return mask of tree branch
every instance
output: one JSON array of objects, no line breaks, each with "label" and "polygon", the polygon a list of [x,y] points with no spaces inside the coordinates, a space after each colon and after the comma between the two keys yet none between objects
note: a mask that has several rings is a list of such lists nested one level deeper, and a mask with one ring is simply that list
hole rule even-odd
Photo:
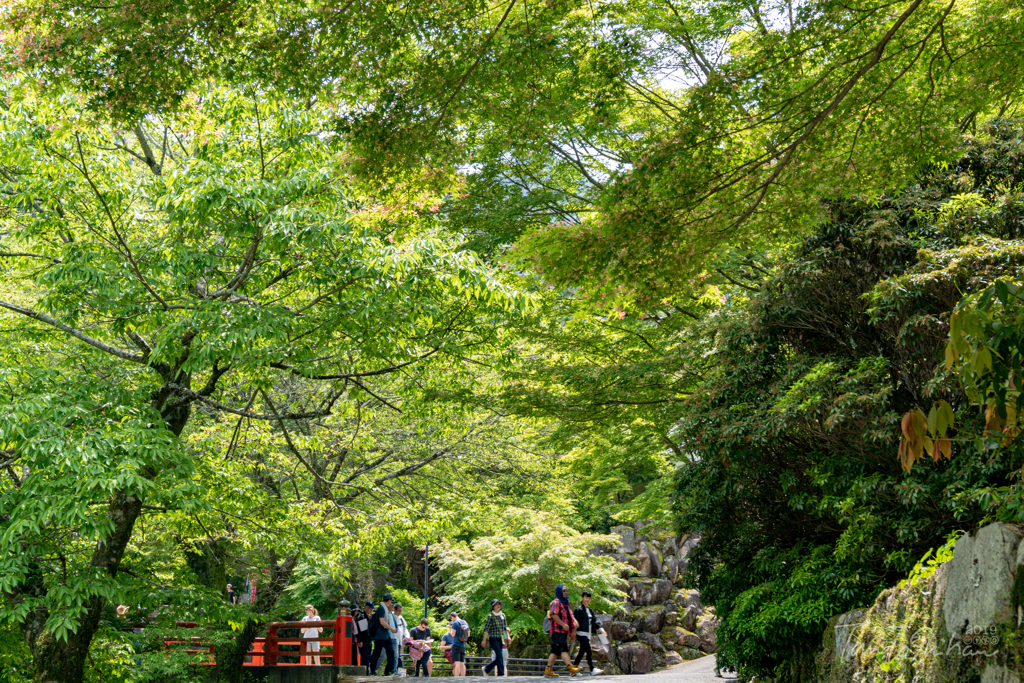
[{"label": "tree branch", "polygon": [[146,356],[132,353],[105,343],[94,338],[78,330],[58,321],[46,314],[29,309],[4,301],[0,299],[0,308],[4,308],[47,324],[58,329],[100,350],[125,360],[140,364],[145,364]]}]

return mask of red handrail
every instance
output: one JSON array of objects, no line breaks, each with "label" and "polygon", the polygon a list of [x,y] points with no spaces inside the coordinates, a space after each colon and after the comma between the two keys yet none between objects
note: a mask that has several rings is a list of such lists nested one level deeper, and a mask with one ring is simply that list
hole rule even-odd
[{"label": "red handrail", "polygon": [[[315,656],[329,660],[332,665],[358,663],[359,655],[356,662],[352,662],[353,621],[351,616],[340,616],[333,620],[276,622],[268,624],[267,638],[255,638],[250,662],[245,662],[244,666],[296,666],[301,664],[301,658]],[[277,635],[280,629],[299,629],[304,630],[311,628],[329,628],[334,630],[327,638],[281,638]],[[330,651],[308,651],[308,644],[314,642],[332,647]],[[281,651],[279,645],[300,645],[299,651]],[[300,662],[280,662],[281,657],[300,657]],[[178,626],[192,628],[199,626],[194,622],[179,622]],[[186,641],[165,640],[165,648],[172,644],[182,644]],[[200,645],[208,645],[193,637],[189,644]],[[209,654],[214,656],[214,646],[209,643]],[[191,654],[199,651],[186,650]]]}]

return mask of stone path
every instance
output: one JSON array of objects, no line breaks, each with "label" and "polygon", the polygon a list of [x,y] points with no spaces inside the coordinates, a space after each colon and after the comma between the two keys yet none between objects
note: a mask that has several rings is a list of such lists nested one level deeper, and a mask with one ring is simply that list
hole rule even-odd
[{"label": "stone path", "polygon": [[[715,656],[707,656],[644,675],[626,675],[593,677],[587,676],[569,677],[563,668],[557,680],[563,683],[570,681],[574,683],[583,683],[591,680],[597,683],[644,683],[650,679],[656,679],[652,683],[721,683],[725,681],[736,681],[735,673],[723,674],[723,679],[714,676]],[[507,679],[510,683],[551,683],[552,679],[536,676],[514,676]],[[411,683],[420,680],[411,678],[358,677],[353,679],[359,683],[378,683],[384,681],[407,680]],[[470,676],[459,678],[463,683],[495,683],[496,679],[492,677]],[[448,681],[454,680],[449,677],[438,677]]]}]

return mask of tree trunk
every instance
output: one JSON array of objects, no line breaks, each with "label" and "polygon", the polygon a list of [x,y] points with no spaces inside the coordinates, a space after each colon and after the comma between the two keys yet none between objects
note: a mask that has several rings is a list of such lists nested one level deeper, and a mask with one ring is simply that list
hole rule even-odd
[{"label": "tree trunk", "polygon": [[279,565],[273,557],[270,566],[271,578],[267,585],[258,590],[256,602],[249,607],[254,614],[238,634],[232,647],[217,652],[216,656],[219,681],[226,683],[241,683],[244,675],[244,661],[255,638],[262,633],[266,621],[263,615],[273,609],[280,595],[287,586],[297,561],[297,555],[290,555]]},{"label": "tree trunk", "polygon": [[[34,683],[83,683],[85,662],[94,636],[97,631],[106,599],[97,595],[88,601],[85,612],[76,631],[67,635],[67,640],[59,640],[44,626],[49,613],[40,607],[21,627],[32,652],[34,669]],[[142,511],[143,499],[122,489],[116,493],[108,508],[112,529],[111,534],[94,549],[90,566],[105,572],[115,580],[119,566],[132,535],[135,524]],[[153,400],[154,406],[160,409],[169,430],[177,436],[181,434],[190,416],[190,406],[186,404],[163,410],[170,391],[165,388],[154,393]],[[24,597],[44,589],[40,580],[37,586],[26,586],[19,591]],[[179,378],[186,386],[190,385],[190,377]],[[156,474],[152,472],[145,475],[151,479]]]},{"label": "tree trunk", "polygon": [[[45,609],[38,609],[32,617],[23,623],[23,630],[32,652],[35,672],[34,683],[82,683],[84,679],[84,668],[93,636],[98,628],[103,608],[106,601],[103,597],[95,596],[88,601],[86,611],[76,631],[68,634],[67,640],[60,640],[43,627],[48,615]],[[116,576],[118,568],[131,536],[134,525],[142,509],[141,499],[121,491],[109,505],[109,514],[113,527],[111,535],[94,549],[91,566],[102,570],[112,577]]]}]

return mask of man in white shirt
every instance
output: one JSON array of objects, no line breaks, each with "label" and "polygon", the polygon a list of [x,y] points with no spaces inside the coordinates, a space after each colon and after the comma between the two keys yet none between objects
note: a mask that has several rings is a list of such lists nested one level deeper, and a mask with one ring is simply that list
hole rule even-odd
[{"label": "man in white shirt", "polygon": [[406,640],[409,636],[410,631],[402,614],[403,609],[401,604],[396,603],[394,606],[394,616],[397,632],[392,634],[397,662],[397,668],[396,673],[401,676],[405,673],[402,657],[403,657],[404,645]]}]

